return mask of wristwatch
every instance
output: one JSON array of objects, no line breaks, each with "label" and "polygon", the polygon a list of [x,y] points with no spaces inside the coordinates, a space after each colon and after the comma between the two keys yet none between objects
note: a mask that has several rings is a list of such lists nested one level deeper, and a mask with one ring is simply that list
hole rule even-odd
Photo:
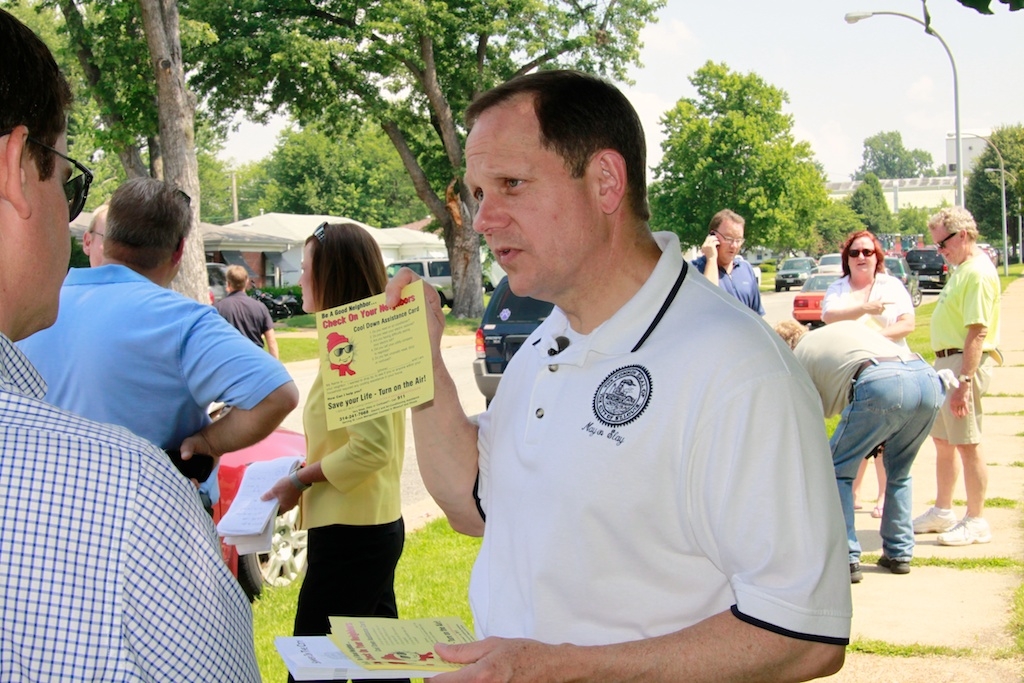
[{"label": "wristwatch", "polygon": [[306,483],[301,481],[298,476],[298,469],[291,471],[289,475],[289,479],[293,486],[300,492],[302,492],[310,488],[313,484]]},{"label": "wristwatch", "polygon": [[957,378],[960,383],[964,383],[969,384],[971,383],[973,379],[971,375],[964,374],[960,374]]}]

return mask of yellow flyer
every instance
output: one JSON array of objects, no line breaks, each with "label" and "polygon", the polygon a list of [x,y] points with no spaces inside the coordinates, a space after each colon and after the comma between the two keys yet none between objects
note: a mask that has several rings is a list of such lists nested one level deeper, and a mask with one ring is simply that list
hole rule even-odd
[{"label": "yellow flyer", "polygon": [[432,399],[434,391],[423,282],[417,281],[403,289],[398,305],[391,309],[386,306],[383,294],[317,313],[316,318],[328,429],[335,429],[424,403]]},{"label": "yellow flyer", "polygon": [[369,670],[395,669],[450,671],[458,670],[463,665],[446,662],[434,651],[435,643],[469,643],[476,639],[459,617],[446,617],[408,620],[375,618],[330,617],[331,631],[329,638],[342,652],[356,663]]}]

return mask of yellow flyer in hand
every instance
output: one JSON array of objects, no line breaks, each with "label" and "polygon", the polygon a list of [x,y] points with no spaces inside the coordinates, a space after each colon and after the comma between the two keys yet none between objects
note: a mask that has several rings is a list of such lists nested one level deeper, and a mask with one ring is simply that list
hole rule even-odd
[{"label": "yellow flyer in hand", "polygon": [[356,663],[369,670],[389,669],[452,671],[458,670],[462,665],[444,661],[434,650],[436,643],[468,643],[476,640],[462,620],[457,617],[446,617],[408,620],[375,618],[330,617],[331,631],[329,638],[342,652]]},{"label": "yellow flyer in hand", "polygon": [[386,306],[384,294],[316,313],[318,343],[328,428],[335,429],[424,403],[432,399],[434,391],[423,282],[417,281],[404,288],[398,305],[391,309]]}]

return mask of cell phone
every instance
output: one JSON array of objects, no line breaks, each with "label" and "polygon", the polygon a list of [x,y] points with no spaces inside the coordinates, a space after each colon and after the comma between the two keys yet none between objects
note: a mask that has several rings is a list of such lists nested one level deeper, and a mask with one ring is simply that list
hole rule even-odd
[{"label": "cell phone", "polygon": [[209,478],[214,466],[214,458],[207,454],[195,453],[187,460],[182,458],[179,449],[165,449],[172,462],[183,475],[190,479],[194,479],[200,483],[204,482]]}]

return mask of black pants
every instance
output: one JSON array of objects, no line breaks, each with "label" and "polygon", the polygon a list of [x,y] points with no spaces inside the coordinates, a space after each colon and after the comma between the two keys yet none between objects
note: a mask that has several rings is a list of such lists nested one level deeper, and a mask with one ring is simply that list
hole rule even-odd
[{"label": "black pants", "polygon": [[[394,586],[395,570],[404,546],[404,520],[400,518],[393,523],[368,526],[333,525],[309,530],[306,574],[299,594],[294,629],[294,636],[325,635],[330,632],[329,616],[374,617],[398,618]],[[406,683],[409,679],[392,679]]]}]

